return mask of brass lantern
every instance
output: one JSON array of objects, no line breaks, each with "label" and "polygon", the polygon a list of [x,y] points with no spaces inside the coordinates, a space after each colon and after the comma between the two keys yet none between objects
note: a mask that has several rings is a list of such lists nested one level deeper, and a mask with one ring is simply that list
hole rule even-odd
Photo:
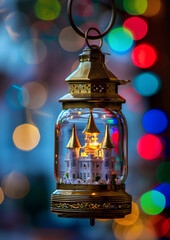
[{"label": "brass lantern", "polygon": [[85,48],[83,52],[79,57],[79,66],[71,75],[66,78],[66,81],[69,85],[69,93],[64,96],[59,100],[62,104],[63,109],[56,122],[55,129],[55,156],[54,165],[57,184],[56,189],[51,196],[51,211],[57,214],[61,217],[82,218],[90,218],[92,226],[95,218],[106,219],[121,218],[131,213],[131,204],[132,198],[129,194],[125,192],[125,181],[127,177],[128,166],[127,145],[127,125],[126,120],[121,111],[122,105],[126,101],[118,93],[118,86],[126,83],[129,81],[119,80],[105,65],[105,56],[97,46],[90,46],[87,40],[89,29],[86,35],[86,41],[89,47]]}]

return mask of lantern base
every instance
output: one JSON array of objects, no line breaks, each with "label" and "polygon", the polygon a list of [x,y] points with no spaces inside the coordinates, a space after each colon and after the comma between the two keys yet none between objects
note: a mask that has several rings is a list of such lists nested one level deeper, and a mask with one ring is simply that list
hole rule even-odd
[{"label": "lantern base", "polygon": [[129,194],[125,192],[125,184],[115,185],[90,185],[82,184],[84,185],[78,184],[57,184],[57,188],[55,192],[51,196],[51,212],[58,214],[59,217],[74,218],[85,218],[96,219],[94,218],[107,219],[122,218],[126,215],[131,213],[131,206],[132,198]]}]

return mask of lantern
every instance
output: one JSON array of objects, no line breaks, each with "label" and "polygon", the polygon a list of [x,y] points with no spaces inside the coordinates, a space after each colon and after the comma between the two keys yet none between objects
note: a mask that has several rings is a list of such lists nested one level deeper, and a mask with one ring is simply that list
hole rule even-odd
[{"label": "lantern", "polygon": [[[51,194],[51,211],[62,217],[90,218],[92,226],[95,218],[106,219],[122,218],[126,215],[131,213],[131,196],[125,192],[125,181],[127,177],[128,166],[127,145],[127,125],[126,120],[121,111],[122,105],[126,101],[118,93],[118,86],[126,83],[129,81],[120,80],[112,73],[108,69],[105,64],[105,54],[103,54],[98,46],[91,46],[88,41],[89,37],[88,34],[92,29],[91,27],[87,32],[85,37],[88,46],[79,57],[80,62],[78,68],[65,80],[69,85],[69,93],[64,96],[59,100],[62,104],[63,109],[56,122],[55,129],[55,156],[54,165],[57,184],[56,191]],[[99,30],[95,30],[100,34]]]}]

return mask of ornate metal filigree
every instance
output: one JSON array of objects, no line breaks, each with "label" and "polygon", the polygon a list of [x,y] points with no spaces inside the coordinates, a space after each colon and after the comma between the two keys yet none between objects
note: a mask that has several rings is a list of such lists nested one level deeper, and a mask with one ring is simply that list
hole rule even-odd
[{"label": "ornate metal filigree", "polygon": [[102,203],[96,203],[86,202],[70,203],[52,202],[52,207],[59,209],[69,209],[86,210],[114,210],[125,209],[129,209],[131,208],[131,204],[129,203],[123,203],[121,204],[108,202]]}]

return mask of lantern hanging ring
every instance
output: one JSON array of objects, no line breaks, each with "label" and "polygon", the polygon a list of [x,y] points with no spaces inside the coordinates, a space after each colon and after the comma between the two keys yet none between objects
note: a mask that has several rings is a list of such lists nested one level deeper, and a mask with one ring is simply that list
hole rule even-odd
[{"label": "lantern hanging ring", "polygon": [[100,40],[100,45],[99,46],[95,45],[90,45],[88,40],[89,36],[88,33],[92,30],[96,31],[99,35],[100,37],[101,35],[100,31],[96,28],[91,27],[91,28],[88,29],[85,34],[85,40],[89,48],[93,50],[94,49],[100,49],[102,47],[103,43],[103,41],[102,36]]},{"label": "lantern hanging ring", "polygon": [[68,0],[67,11],[69,20],[72,27],[75,31],[76,32],[82,37],[84,38],[88,37],[86,38],[93,40],[99,39],[103,37],[110,31],[114,24],[116,17],[116,10],[115,1],[113,0],[111,0],[111,7],[112,9],[111,14],[111,18],[109,23],[107,27],[104,32],[99,34],[100,35],[94,36],[90,36],[87,34],[86,34],[79,29],[75,24],[73,20],[72,13],[72,6],[73,0]]}]

